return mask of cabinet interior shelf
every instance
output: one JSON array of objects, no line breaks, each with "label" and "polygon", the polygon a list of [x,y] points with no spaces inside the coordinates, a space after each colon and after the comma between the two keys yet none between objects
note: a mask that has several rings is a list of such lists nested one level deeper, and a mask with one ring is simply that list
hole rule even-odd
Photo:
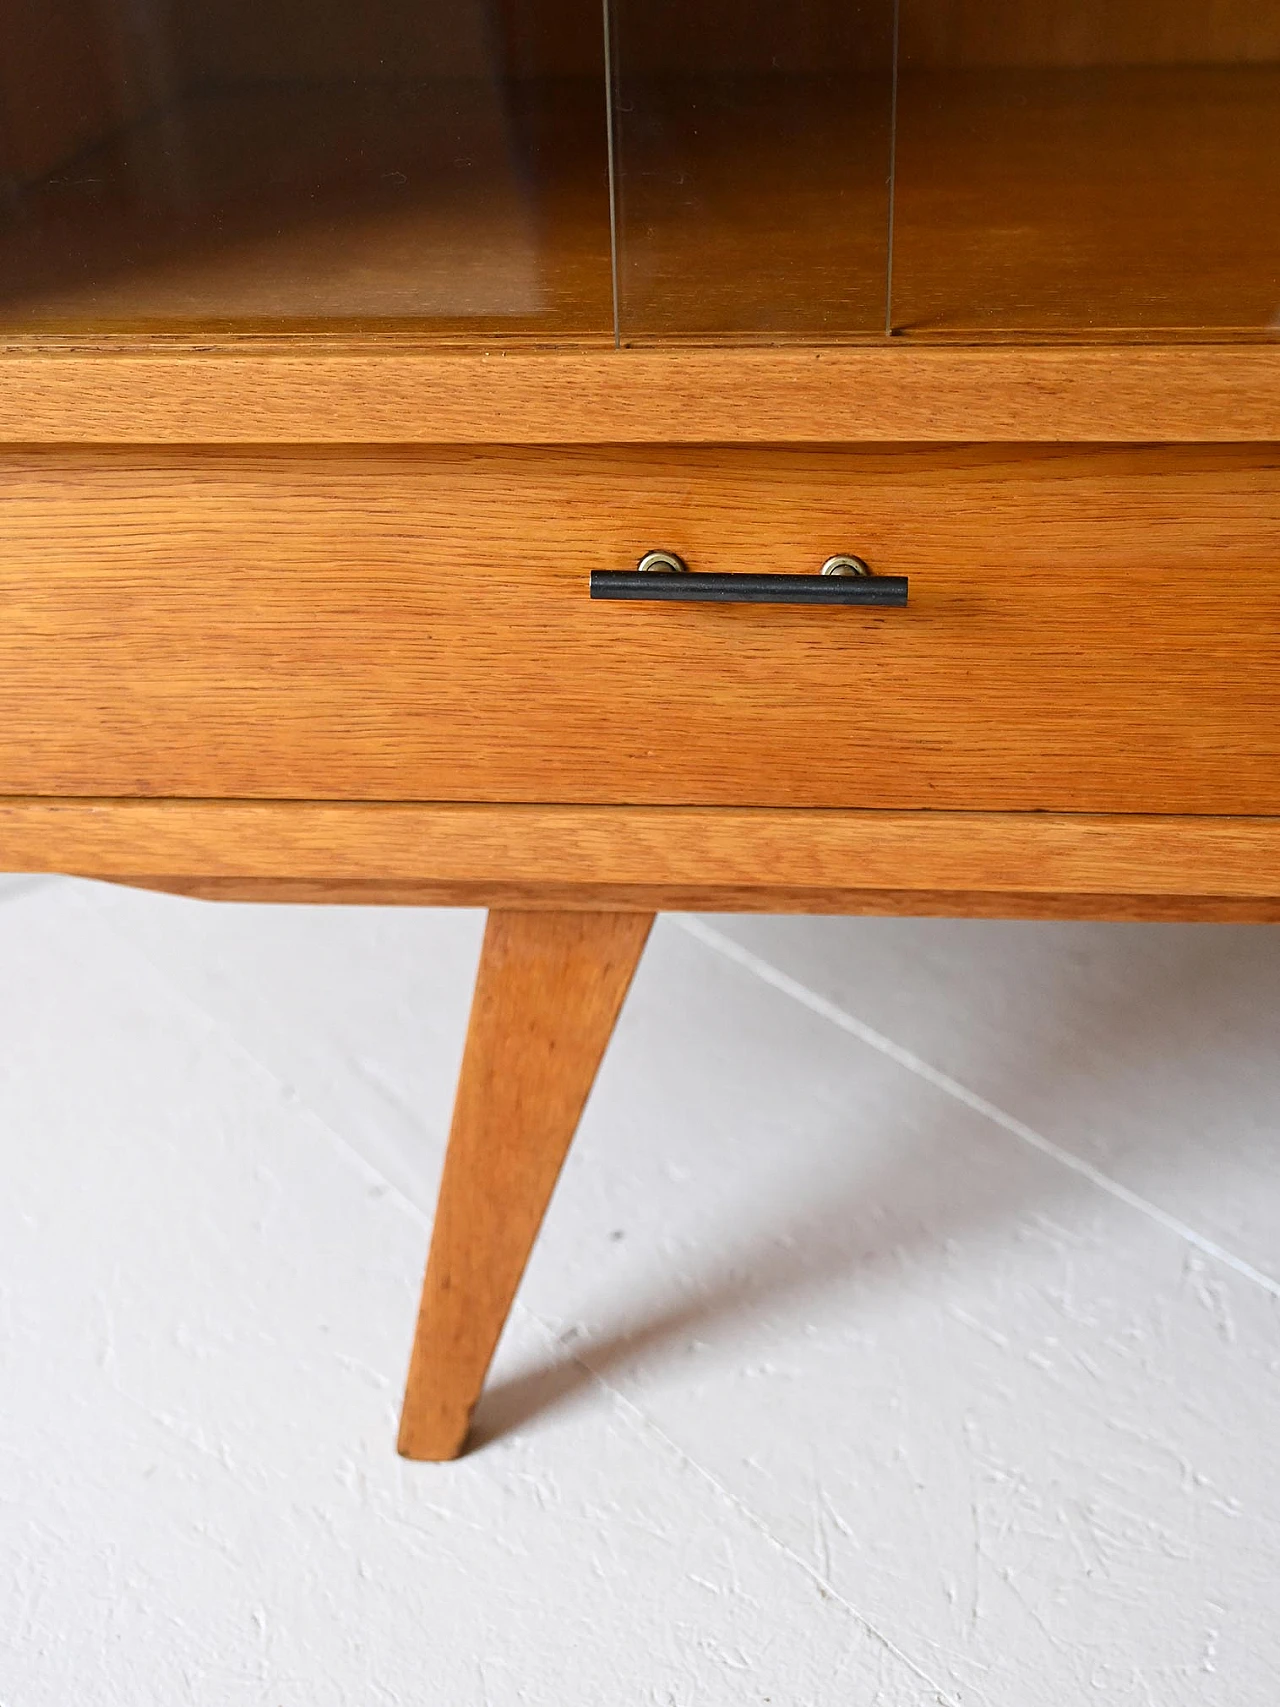
[{"label": "cabinet interior shelf", "polygon": [[[10,333],[393,331],[460,342],[612,340],[614,314],[604,94],[593,80],[561,78],[502,84],[463,80],[208,85],[146,114],[13,191],[0,212],[0,329]],[[1280,65],[906,72],[900,84],[891,323],[896,335],[916,339],[1280,336]],[[620,113],[618,145],[618,308],[622,339],[870,339],[885,335],[888,203],[884,153],[849,145],[849,112],[808,79],[758,78],[668,83],[658,107],[668,122],[641,126]]]}]

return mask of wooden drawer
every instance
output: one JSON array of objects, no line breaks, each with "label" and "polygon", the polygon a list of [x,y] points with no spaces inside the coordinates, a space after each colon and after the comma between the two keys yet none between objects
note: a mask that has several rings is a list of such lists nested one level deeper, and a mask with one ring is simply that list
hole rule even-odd
[{"label": "wooden drawer", "polygon": [[[545,451],[490,449],[243,451],[53,449],[0,458],[0,793],[16,794],[647,803],[1264,813],[1280,811],[1280,456],[1270,448],[984,449],[732,450]],[[588,570],[629,566],[654,546],[679,551],[696,570],[811,571],[838,549],[912,578],[906,610],[591,603]]]}]

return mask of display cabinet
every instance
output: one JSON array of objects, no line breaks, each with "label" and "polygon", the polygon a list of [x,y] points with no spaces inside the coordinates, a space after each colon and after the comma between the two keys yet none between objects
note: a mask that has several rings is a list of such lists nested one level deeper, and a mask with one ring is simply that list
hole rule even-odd
[{"label": "display cabinet", "polygon": [[0,19],[0,867],[67,871],[213,898],[475,904],[491,908],[406,1398],[401,1448],[415,1458],[454,1455],[655,910],[680,907],[1027,917],[1280,920],[1280,0],[988,0],[691,0],[361,0],[13,0]]}]

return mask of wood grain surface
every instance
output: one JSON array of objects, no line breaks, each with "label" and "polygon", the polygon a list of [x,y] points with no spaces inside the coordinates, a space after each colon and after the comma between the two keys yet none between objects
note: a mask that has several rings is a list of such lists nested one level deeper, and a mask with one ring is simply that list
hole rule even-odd
[{"label": "wood grain surface", "polygon": [[452,1459],[463,1449],[471,1414],[555,1183],[649,932],[652,917],[633,913],[498,912],[490,913],[484,940],[402,1413],[398,1450],[409,1459]]},{"label": "wood grain surface", "polygon": [[914,896],[931,909],[940,896],[1060,897],[1067,906],[1101,900],[1202,897],[1242,903],[1280,899],[1280,817],[1245,817],[713,809],[0,799],[0,870],[61,872],[229,895],[280,881],[296,885],[299,898],[327,899],[333,884],[465,904],[608,905],[607,896],[626,894],[628,906],[680,905],[769,910],[782,899],[798,910],[835,911],[884,895]]},{"label": "wood grain surface", "polygon": [[0,344],[0,443],[254,445],[276,442],[307,444],[833,444],[881,441],[1251,442],[1280,440],[1280,347],[1215,345],[956,348],[890,345],[836,348],[713,348],[427,351],[386,338],[364,344],[251,341],[205,352],[147,340],[86,349],[60,340]]},{"label": "wood grain surface", "polygon": [[[462,451],[258,455],[58,451],[11,454],[0,461],[0,792],[18,794],[1211,813],[1280,811],[1280,456],[1255,450],[1057,450],[572,452]],[[592,603],[588,570],[629,567],[654,546],[679,551],[695,570],[814,572],[832,551],[857,551],[878,571],[911,576],[911,605],[902,610]]]}]

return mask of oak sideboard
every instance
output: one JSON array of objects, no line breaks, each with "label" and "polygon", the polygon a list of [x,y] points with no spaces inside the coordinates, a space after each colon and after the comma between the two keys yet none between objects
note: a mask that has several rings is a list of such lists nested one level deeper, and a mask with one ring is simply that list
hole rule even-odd
[{"label": "oak sideboard", "polygon": [[663,908],[1092,919],[1280,920],[1280,2],[1029,0],[685,0],[378,0],[65,0],[0,18],[0,868],[74,873],[210,899],[464,905],[490,909],[403,1413],[400,1450],[417,1459],[455,1455],[654,914]]}]

